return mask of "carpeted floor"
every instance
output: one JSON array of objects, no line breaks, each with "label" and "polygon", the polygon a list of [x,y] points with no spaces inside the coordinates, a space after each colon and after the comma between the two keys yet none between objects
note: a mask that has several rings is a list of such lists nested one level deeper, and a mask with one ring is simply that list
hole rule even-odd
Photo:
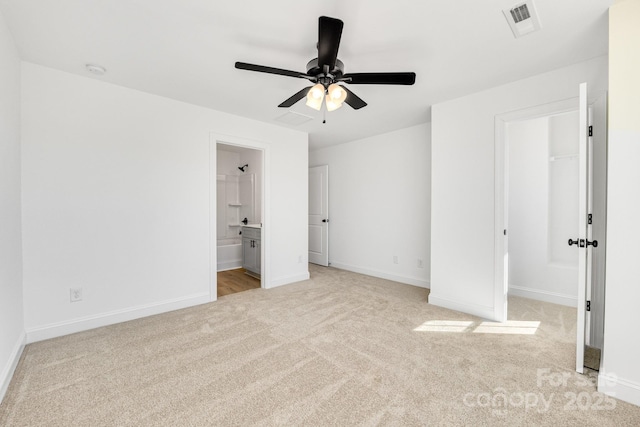
[{"label": "carpeted floor", "polygon": [[311,280],[270,290],[258,289],[223,297],[217,302],[28,345],[0,409],[0,426],[77,426],[336,425],[471,425],[640,426],[640,408],[596,393],[592,378],[574,374],[575,309],[518,298],[510,298],[510,321],[503,326],[427,304],[428,290],[334,269],[310,266]]}]

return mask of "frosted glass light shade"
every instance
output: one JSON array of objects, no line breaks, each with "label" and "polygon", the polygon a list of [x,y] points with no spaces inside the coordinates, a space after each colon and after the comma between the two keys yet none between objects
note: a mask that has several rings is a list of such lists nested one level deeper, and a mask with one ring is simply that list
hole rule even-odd
[{"label": "frosted glass light shade", "polygon": [[307,98],[306,105],[317,110],[320,110],[322,105],[325,90],[323,84],[317,84],[311,88],[307,94]]},{"label": "frosted glass light shade", "polygon": [[335,84],[331,84],[328,88],[328,95],[330,96],[331,100],[341,105],[344,101],[346,99],[347,95],[346,91],[339,85],[334,83]]},{"label": "frosted glass light shade", "polygon": [[336,102],[335,100],[331,99],[331,97],[328,93],[326,96],[326,107],[328,112],[330,112],[336,110],[342,106],[342,102]]}]

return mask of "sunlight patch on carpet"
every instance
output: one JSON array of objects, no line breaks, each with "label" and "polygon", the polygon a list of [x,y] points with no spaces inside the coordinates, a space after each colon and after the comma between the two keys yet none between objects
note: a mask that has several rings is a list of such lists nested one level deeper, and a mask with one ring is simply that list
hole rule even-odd
[{"label": "sunlight patch on carpet", "polygon": [[420,332],[464,332],[475,324],[473,321],[460,321],[438,320],[431,321],[427,321],[413,330],[415,331]]},{"label": "sunlight patch on carpet", "polygon": [[464,333],[506,334],[529,335],[535,335],[540,325],[540,321],[517,321],[495,322],[486,321],[479,323],[471,321],[439,320],[430,320],[412,330],[416,332],[441,332]]},{"label": "sunlight patch on carpet", "polygon": [[504,334],[534,335],[535,334],[540,324],[539,321],[509,321],[505,322],[483,322],[472,332],[477,333]]}]

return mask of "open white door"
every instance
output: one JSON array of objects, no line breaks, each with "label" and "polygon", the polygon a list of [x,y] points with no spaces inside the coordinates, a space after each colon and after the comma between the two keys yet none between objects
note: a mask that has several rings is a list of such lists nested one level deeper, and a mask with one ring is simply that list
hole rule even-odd
[{"label": "open white door", "polygon": [[590,95],[595,100],[590,103],[590,125],[592,130],[590,139],[591,170],[590,177],[590,194],[592,198],[592,207],[590,219],[589,230],[594,241],[599,241],[598,246],[591,246],[592,271],[591,292],[586,295],[587,300],[590,301],[591,310],[587,312],[587,324],[590,330],[590,335],[588,335],[587,345],[599,349],[603,349],[604,331],[604,303],[606,240],[606,209],[607,143],[606,139],[607,129],[607,97],[606,93],[602,92],[598,96]]},{"label": "open white door", "polygon": [[309,252],[308,256],[309,262],[324,266],[328,266],[328,229],[329,225],[328,210],[328,165],[313,167],[309,169]]},{"label": "open white door", "polygon": [[589,208],[591,201],[589,181],[590,161],[589,117],[587,91],[587,83],[581,83],[579,93],[579,179],[578,237],[576,241],[570,240],[569,245],[574,244],[578,246],[579,255],[578,268],[577,330],[576,353],[576,370],[579,374],[584,372],[584,356],[585,348],[587,288],[591,274],[591,247],[592,243],[588,223]]}]

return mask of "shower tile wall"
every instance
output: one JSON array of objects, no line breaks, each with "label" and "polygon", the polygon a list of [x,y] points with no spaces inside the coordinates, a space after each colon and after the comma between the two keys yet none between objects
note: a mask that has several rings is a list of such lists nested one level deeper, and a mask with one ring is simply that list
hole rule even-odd
[{"label": "shower tile wall", "polygon": [[[249,223],[261,223],[261,217],[261,193],[262,153],[257,150],[233,148],[233,151],[227,151],[219,146],[217,150],[217,233],[218,239],[238,238],[240,229],[237,225],[246,217]],[[244,173],[237,168],[245,164],[250,164]]]},{"label": "shower tile wall", "polygon": [[238,166],[240,166],[240,154],[235,152],[226,151],[219,149],[217,151],[217,235],[218,239],[225,239],[239,237],[240,228],[236,226],[230,226],[230,224],[239,224],[240,218],[239,208],[231,205],[239,203],[238,190]]}]

